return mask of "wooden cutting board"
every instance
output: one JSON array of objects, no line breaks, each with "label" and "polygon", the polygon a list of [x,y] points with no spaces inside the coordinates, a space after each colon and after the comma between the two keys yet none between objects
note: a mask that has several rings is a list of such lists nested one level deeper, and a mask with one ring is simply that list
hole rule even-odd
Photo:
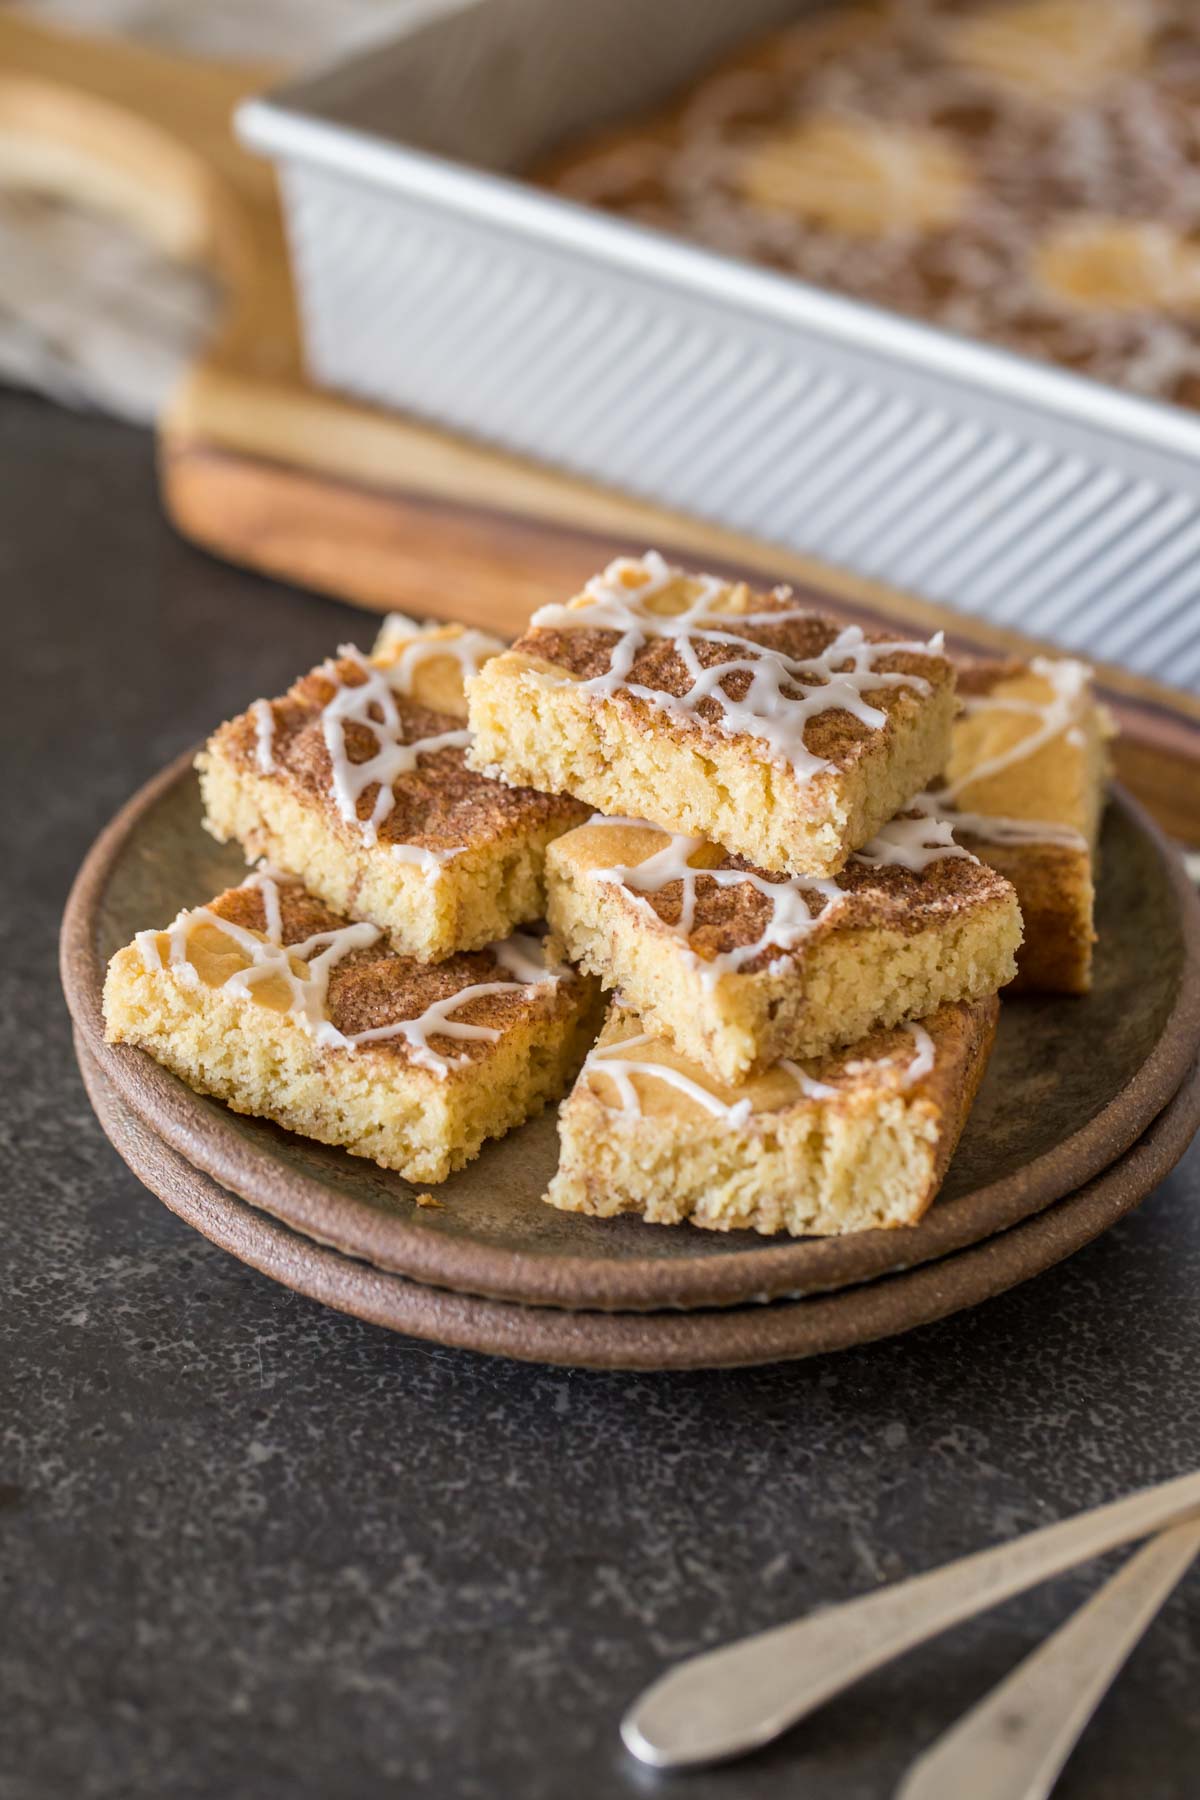
[{"label": "wooden cutting board", "polygon": [[[0,164],[121,213],[174,254],[214,271],[226,293],[222,321],[159,423],[159,463],[164,506],[181,532],[218,555],[370,607],[449,615],[512,635],[538,604],[567,595],[612,554],[653,547],[722,572],[817,589],[823,608],[862,620],[946,630],[954,647],[970,652],[1027,655],[1044,645],[758,540],[640,502],[317,389],[305,377],[281,216],[272,170],[237,146],[229,125],[235,103],[279,79],[280,69],[178,57],[113,39],[78,38],[0,11]],[[1116,756],[1121,776],[1175,836],[1200,845],[1200,699],[1102,664],[1101,683],[1123,729]]]}]

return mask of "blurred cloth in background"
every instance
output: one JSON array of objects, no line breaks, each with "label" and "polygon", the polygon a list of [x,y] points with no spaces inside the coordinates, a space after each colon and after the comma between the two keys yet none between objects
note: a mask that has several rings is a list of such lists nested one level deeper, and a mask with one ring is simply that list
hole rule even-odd
[{"label": "blurred cloth in background", "polygon": [[[152,422],[191,353],[212,326],[219,295],[202,272],[176,264],[122,221],[86,209],[58,195],[29,187],[0,147],[0,379],[34,389],[66,404],[97,409],[141,423]],[[182,54],[306,65],[324,58],[356,37],[449,4],[454,0],[240,0],[31,0],[17,9],[31,19],[84,33],[118,34]]]}]

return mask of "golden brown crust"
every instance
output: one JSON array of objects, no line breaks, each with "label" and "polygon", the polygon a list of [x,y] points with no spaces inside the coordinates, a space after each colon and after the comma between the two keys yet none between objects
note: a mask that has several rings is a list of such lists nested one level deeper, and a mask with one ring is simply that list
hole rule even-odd
[{"label": "golden brown crust", "polygon": [[1083,994],[1090,990],[1093,946],[1097,939],[1093,921],[1094,894],[1091,857],[1087,851],[1049,844],[1005,845],[974,844],[965,833],[962,838],[1009,880],[1017,891],[1026,936],[1017,956],[1017,975],[1009,991],[1038,991]]},{"label": "golden brown crust", "polygon": [[939,1110],[939,1130],[931,1191],[918,1217],[923,1215],[943,1182],[987,1070],[999,1022],[1000,1010],[999,994],[979,1002],[940,1009],[939,1017],[943,1034],[943,1071],[953,1069],[953,1074],[929,1092]]}]

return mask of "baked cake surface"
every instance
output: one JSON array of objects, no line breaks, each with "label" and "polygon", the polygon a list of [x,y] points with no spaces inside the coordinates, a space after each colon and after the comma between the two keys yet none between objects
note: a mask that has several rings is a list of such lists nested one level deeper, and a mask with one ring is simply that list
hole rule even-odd
[{"label": "baked cake surface", "polygon": [[371,659],[375,666],[388,671],[390,686],[431,709],[466,719],[465,679],[478,672],[485,662],[505,648],[504,642],[493,634],[453,622],[423,624],[398,611],[387,614],[372,647]]},{"label": "baked cake surface", "polygon": [[1072,659],[1037,658],[1031,661],[961,666],[958,685],[964,710],[954,727],[945,783],[927,799],[950,824],[957,838],[1008,879],[1017,891],[1024,922],[1024,942],[1018,954],[1015,988],[1080,994],[1091,986],[1095,866],[1109,764],[1108,747],[1114,728],[1106,710],[1095,698],[1090,668]]},{"label": "baked cake surface", "polygon": [[562,150],[534,173],[564,195],[838,291],[1110,381],[1141,394],[1192,406],[1200,402],[1200,144],[1195,128],[1200,62],[1200,16],[1187,0],[844,0],[729,57],[662,110]]},{"label": "baked cake surface", "polygon": [[803,1065],[787,1061],[739,1086],[718,1083],[663,1040],[646,1032],[636,1014],[615,1004],[560,1116],[561,1159],[546,1199],[563,1210],[606,1216],[635,1211],[651,1222],[798,1235],[828,1235],[916,1223],[940,1186],[985,1069],[999,1011],[996,996],[942,1008],[924,1021],[877,1032],[847,1049]]},{"label": "baked cake surface", "polygon": [[597,818],[556,840],[547,858],[548,918],[556,941],[566,955],[619,992],[644,1023],[719,1080],[734,1082],[784,1057],[810,1056],[858,1039],[871,1030],[931,1013],[944,1003],[990,995],[1012,978],[1022,926],[1016,893],[1004,878],[958,844],[944,822],[916,811],[891,822],[832,879],[769,875],[697,838],[668,834],[635,821]]},{"label": "baked cake surface", "polygon": [[512,1129],[566,1089],[592,1037],[598,1012],[595,983],[546,960],[541,939],[521,936],[429,966],[391,951],[377,927],[335,914],[296,880],[262,869],[203,907],[184,912],[165,930],[143,932],[111,960],[103,997],[108,1040],[139,1045],[196,1089],[319,1141],[341,1146],[419,1182],[438,1182],[477,1154],[483,1141]]},{"label": "baked cake surface", "polygon": [[492,659],[468,683],[473,767],[553,793],[576,795],[607,814],[645,819],[668,830],[706,837],[771,872],[831,875],[945,765],[954,710],[954,672],[939,643],[900,642],[840,624],[803,607],[787,589],[761,595],[711,576],[691,576],[653,554],[615,562],[566,605],[543,608],[510,651]]},{"label": "baked cake surface", "polygon": [[368,659],[350,646],[298,681],[283,699],[258,701],[244,714],[221,727],[198,759],[207,829],[221,841],[237,840],[248,855],[296,872],[329,907],[378,924],[400,951],[430,962],[501,939],[544,910],[544,855],[550,840],[586,815],[574,801],[493,782],[468,766],[463,675],[475,672],[494,651],[496,641],[454,626],[426,633],[387,627],[380,653]]}]

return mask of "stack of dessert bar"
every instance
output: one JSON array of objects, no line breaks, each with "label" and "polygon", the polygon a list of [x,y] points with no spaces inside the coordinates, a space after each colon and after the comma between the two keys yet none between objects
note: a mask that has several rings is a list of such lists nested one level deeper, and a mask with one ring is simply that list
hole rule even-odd
[{"label": "stack of dessert bar", "polygon": [[587,815],[580,802],[499,783],[469,768],[463,680],[499,643],[454,625],[429,632],[394,621],[368,658],[347,646],[276,701],[262,700],[218,730],[199,759],[206,828],[262,862],[242,885],[179,917],[165,930],[145,932],[113,958],[105,985],[109,1040],[138,1043],[201,1092],[424,1182],[439,1182],[477,1154],[485,1139],[506,1133],[563,1092],[591,1041],[597,1002],[594,981],[548,962],[544,938],[521,931],[544,912],[544,860],[549,842]]},{"label": "stack of dessert bar", "polygon": [[[787,589],[767,593],[674,569],[654,555],[616,561],[567,604],[543,609],[510,651],[474,632],[390,622],[369,659],[350,649],[218,731],[200,760],[207,828],[264,861],[242,886],[138,939],[112,959],[105,999],[109,1038],[138,1043],[200,1090],[424,1182],[437,1182],[576,1081],[560,1115],[561,1161],[546,1198],[565,1210],[772,1232],[828,1234],[915,1222],[937,1191],[984,1071],[1005,984],[1083,992],[1091,979],[1092,875],[1104,777],[1106,723],[1081,665],[1061,661],[955,669],[941,647],[848,627],[812,611]],[[598,1040],[600,987],[612,995]]]}]

